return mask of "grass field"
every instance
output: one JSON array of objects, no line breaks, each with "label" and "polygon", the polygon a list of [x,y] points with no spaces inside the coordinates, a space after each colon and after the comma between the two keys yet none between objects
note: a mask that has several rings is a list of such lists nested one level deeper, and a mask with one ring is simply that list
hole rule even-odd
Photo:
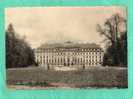
[{"label": "grass field", "polygon": [[49,70],[47,71],[42,68],[37,67],[33,67],[31,68],[20,68],[8,69],[7,72],[7,84],[10,85],[22,85],[34,87],[36,86],[47,87],[68,87],[81,88],[92,87],[101,88],[106,87],[110,88],[114,87],[123,88],[127,88],[127,68],[106,67],[93,67],[86,70],[72,71],[55,71]]}]

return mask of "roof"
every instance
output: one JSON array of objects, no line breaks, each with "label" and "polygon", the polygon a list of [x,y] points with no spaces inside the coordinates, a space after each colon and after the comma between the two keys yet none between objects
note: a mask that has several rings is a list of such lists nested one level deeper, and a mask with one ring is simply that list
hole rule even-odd
[{"label": "roof", "polygon": [[69,42],[59,43],[53,43],[49,44],[47,43],[43,44],[39,47],[36,49],[40,49],[51,48],[100,48],[101,49],[100,45],[93,43],[75,43],[68,41]]}]

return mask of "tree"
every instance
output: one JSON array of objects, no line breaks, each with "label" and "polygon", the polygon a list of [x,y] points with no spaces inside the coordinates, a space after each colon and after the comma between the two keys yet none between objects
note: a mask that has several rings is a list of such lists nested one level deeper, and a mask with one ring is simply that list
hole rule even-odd
[{"label": "tree", "polygon": [[26,67],[35,63],[34,60],[34,55],[33,51],[26,41],[25,40],[25,39],[18,37],[20,36],[16,34],[12,24],[9,24],[9,25],[6,31],[6,66],[7,68],[20,67]]},{"label": "tree", "polygon": [[104,26],[100,26],[98,23],[97,27],[97,31],[102,35],[104,35],[105,39],[104,41],[105,41],[108,46],[107,45],[106,51],[104,55],[103,61],[103,65],[112,65],[117,66],[115,65],[122,66],[127,66],[127,38],[126,33],[127,35],[126,24],[126,20],[123,16],[122,18],[119,14],[114,14],[113,16],[109,18],[104,22]]}]

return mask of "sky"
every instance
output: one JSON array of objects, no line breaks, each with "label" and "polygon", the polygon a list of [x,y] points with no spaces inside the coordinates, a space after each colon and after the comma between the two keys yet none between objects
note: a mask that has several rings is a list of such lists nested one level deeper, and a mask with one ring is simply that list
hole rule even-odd
[{"label": "sky", "polygon": [[20,37],[25,37],[26,41],[30,44],[32,48],[36,48],[45,43],[62,43],[67,41],[71,41],[77,43],[96,43],[102,46],[104,46],[102,42],[104,38],[103,36],[100,36],[96,29],[97,24],[103,25],[104,21],[108,18],[109,18],[114,14],[118,13],[122,16],[126,17],[126,8],[121,6],[103,7],[105,6],[97,6],[95,7],[20,7],[6,8],[5,11],[5,28],[6,30],[8,26],[11,22],[12,23],[14,27],[16,33],[20,35]]}]

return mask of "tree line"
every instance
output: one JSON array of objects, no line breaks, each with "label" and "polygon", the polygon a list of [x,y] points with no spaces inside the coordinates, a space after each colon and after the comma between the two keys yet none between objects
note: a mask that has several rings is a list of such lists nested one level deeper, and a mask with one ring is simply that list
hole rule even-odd
[{"label": "tree line", "polygon": [[12,24],[9,24],[9,25],[6,31],[6,68],[23,67],[27,67],[33,64],[35,64],[34,58],[34,54],[33,50],[26,41],[25,39],[20,37],[15,31]]},{"label": "tree line", "polygon": [[106,65],[111,66],[121,66],[126,67],[127,65],[127,20],[119,14],[115,14],[113,15],[109,18],[105,20],[104,25],[102,25],[102,26],[98,24],[97,27],[97,31],[101,34],[99,35],[103,35],[105,37],[104,42],[106,44],[106,48],[103,59],[103,65],[106,66]]}]

